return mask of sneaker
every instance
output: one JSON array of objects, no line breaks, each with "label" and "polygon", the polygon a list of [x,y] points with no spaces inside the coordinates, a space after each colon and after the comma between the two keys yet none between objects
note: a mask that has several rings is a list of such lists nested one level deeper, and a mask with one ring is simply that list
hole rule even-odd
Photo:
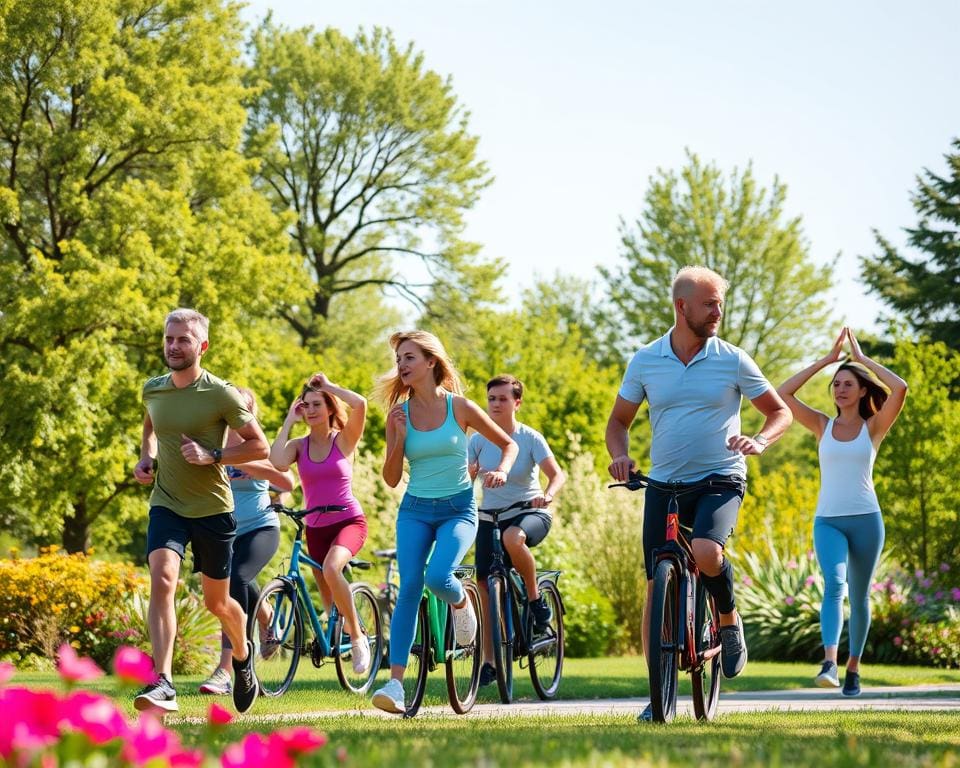
[{"label": "sneaker", "polygon": [[490,662],[484,662],[481,668],[479,678],[479,687],[486,687],[496,681],[496,668]]},{"label": "sneaker", "polygon": [[219,695],[229,695],[232,691],[232,687],[230,675],[225,669],[218,667],[199,687],[200,694]]},{"label": "sneaker", "polygon": [[404,693],[402,685],[400,681],[395,679],[390,679],[387,683],[373,694],[372,703],[377,708],[390,713],[399,714],[405,714]]},{"label": "sneaker", "polygon": [[471,602],[468,597],[463,607],[453,609],[453,614],[455,626],[455,641],[457,645],[462,647],[470,645],[475,640],[477,629],[477,618]]},{"label": "sneaker", "polygon": [[259,694],[259,684],[254,669],[254,647],[251,641],[247,639],[247,657],[241,663],[234,658],[232,662],[235,680],[233,692],[233,699],[236,710],[241,714],[247,712],[256,700]]},{"label": "sneaker", "polygon": [[541,634],[547,630],[550,622],[553,617],[552,610],[550,606],[542,595],[538,599],[531,601],[529,605],[533,618],[533,624],[534,632]]},{"label": "sneaker", "polygon": [[260,635],[260,655],[262,659],[267,660],[271,658],[279,651],[281,644],[279,640],[273,632],[261,630]]},{"label": "sneaker", "polygon": [[364,635],[362,638],[351,642],[352,667],[355,674],[363,674],[369,670],[370,666],[370,651],[368,638]]},{"label": "sneaker", "polygon": [[836,663],[829,660],[825,660],[822,665],[820,672],[815,679],[815,686],[823,688],[836,688],[840,686],[838,675],[838,669]]},{"label": "sneaker", "polygon": [[155,683],[149,684],[138,693],[134,700],[134,708],[139,711],[148,711],[152,709],[159,709],[169,712],[178,711],[178,705],[176,699],[176,692],[170,681],[165,675],[161,674]]},{"label": "sneaker", "polygon": [[648,703],[644,710],[637,716],[637,721],[641,723],[653,722],[653,716],[652,703]]},{"label": "sneaker", "polygon": [[721,667],[723,676],[729,679],[735,677],[741,673],[747,662],[747,648],[744,640],[742,620],[738,613],[736,625],[721,626],[719,630],[721,645]]},{"label": "sneaker", "polygon": [[860,684],[860,675],[856,672],[846,671],[842,692],[844,696],[852,697],[860,695],[861,691]]}]

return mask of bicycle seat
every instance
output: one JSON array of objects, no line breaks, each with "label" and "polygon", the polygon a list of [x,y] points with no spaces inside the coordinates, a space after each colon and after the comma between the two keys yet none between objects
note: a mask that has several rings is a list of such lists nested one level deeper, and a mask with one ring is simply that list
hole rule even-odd
[{"label": "bicycle seat", "polygon": [[373,553],[376,557],[387,559],[395,559],[397,550],[395,548],[386,549],[374,550]]}]

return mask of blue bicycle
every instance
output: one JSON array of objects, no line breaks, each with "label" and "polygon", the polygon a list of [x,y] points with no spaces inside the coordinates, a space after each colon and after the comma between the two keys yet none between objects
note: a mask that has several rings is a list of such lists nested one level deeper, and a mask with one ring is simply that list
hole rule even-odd
[{"label": "blue bicycle", "polygon": [[[365,693],[373,684],[383,657],[383,637],[380,613],[374,591],[366,583],[351,583],[352,600],[365,638],[370,650],[370,661],[367,669],[359,673],[354,671],[352,663],[352,640],[335,605],[331,608],[324,627],[308,592],[307,585],[300,568],[301,564],[322,571],[323,566],[311,558],[303,549],[304,517],[311,513],[341,511],[346,508],[336,504],[295,511],[276,503],[271,509],[292,519],[297,527],[288,571],[272,580],[263,588],[252,616],[268,615],[267,625],[255,642],[258,646],[254,664],[261,691],[266,696],[278,696],[284,693],[292,683],[302,656],[308,653],[314,666],[321,667],[329,657],[334,660],[338,678],[343,688],[358,693]],[[350,561],[351,568],[370,569],[371,563],[355,559]],[[305,621],[309,622],[314,635],[310,643],[306,642]]]}]

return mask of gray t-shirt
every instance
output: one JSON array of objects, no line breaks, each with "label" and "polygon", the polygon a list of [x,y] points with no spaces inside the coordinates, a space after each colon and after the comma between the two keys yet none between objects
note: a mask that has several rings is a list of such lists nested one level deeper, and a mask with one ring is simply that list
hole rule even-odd
[{"label": "gray t-shirt", "polygon": [[648,400],[652,432],[650,476],[655,480],[693,482],[715,473],[725,475],[738,474],[746,478],[746,463],[743,455],[727,448],[727,440],[741,432],[740,414],[741,396],[753,400],[772,388],[752,358],[743,350],[716,337],[709,338],[700,352],[686,367],[673,352],[669,333],[639,350],[628,365],[619,393],[623,399],[638,404]]},{"label": "gray t-shirt", "polygon": [[[495,509],[505,507],[519,501],[529,501],[541,495],[542,491],[539,482],[539,464],[553,455],[544,437],[537,431],[522,423],[518,423],[517,430],[509,436],[518,444],[518,455],[504,485],[499,488],[484,488],[482,506]],[[501,449],[478,433],[474,433],[469,441],[468,458],[470,464],[479,463],[480,471],[478,478],[485,472],[496,469],[501,459]],[[499,519],[506,520],[524,513],[524,510],[514,510]],[[491,521],[490,515],[484,515],[481,509],[479,520]],[[538,511],[549,513],[549,507]]]}]

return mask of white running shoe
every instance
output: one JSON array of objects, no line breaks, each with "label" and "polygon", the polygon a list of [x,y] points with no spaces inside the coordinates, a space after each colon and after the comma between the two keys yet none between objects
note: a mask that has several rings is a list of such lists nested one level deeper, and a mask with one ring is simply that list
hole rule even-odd
[{"label": "white running shoe", "polygon": [[405,714],[404,693],[402,685],[400,681],[392,678],[382,687],[373,694],[372,702],[375,707],[387,712],[397,714]]},{"label": "white running shoe", "polygon": [[477,631],[477,618],[472,604],[468,596],[463,607],[453,609],[453,613],[455,628],[455,641],[457,645],[462,647],[470,645],[475,639]]},{"label": "white running shoe", "polygon": [[367,637],[364,635],[359,639],[351,642],[352,667],[354,672],[359,675],[367,672],[370,667],[370,655],[369,642]]}]

